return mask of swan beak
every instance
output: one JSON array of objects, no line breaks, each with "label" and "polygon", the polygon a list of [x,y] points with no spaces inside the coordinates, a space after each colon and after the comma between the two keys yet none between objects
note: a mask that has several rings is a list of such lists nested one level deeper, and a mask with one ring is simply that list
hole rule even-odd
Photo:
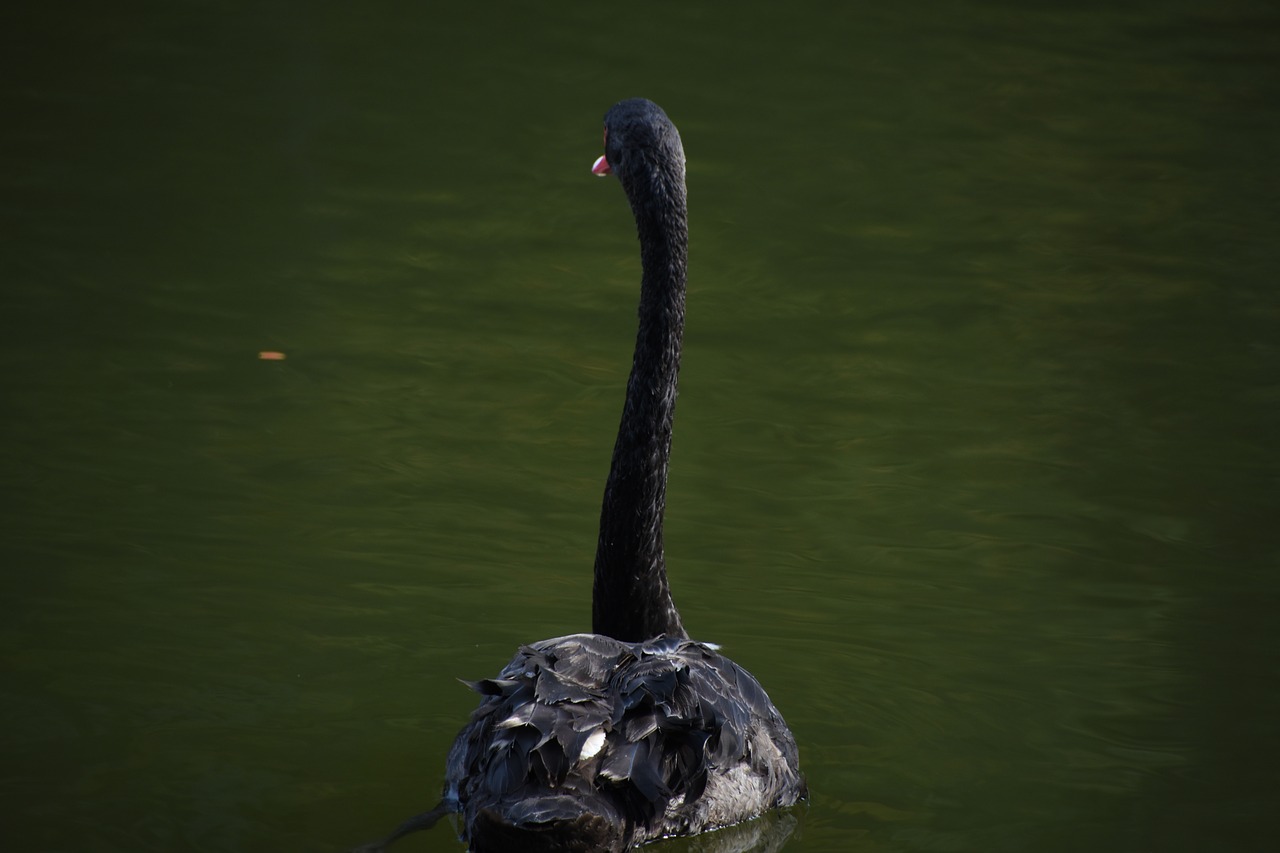
[{"label": "swan beak", "polygon": [[600,177],[604,177],[612,174],[611,168],[605,156],[601,155],[594,163],[591,170],[593,174]]}]

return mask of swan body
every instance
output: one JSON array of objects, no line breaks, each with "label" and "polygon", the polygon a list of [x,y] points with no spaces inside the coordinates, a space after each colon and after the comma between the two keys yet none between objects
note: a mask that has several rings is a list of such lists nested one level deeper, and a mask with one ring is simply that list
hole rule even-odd
[{"label": "swan body", "polygon": [[778,805],[792,805],[803,792],[796,745],[782,718],[754,677],[709,645],[678,637],[660,637],[633,644],[598,634],[576,634],[524,646],[498,676],[471,685],[485,697],[449,753],[445,799],[456,803],[469,842],[478,850],[562,850],[580,842],[584,850],[616,851],[663,837],[692,834],[737,823]]},{"label": "swan body", "polygon": [[375,850],[452,812],[460,815],[461,835],[472,851],[620,851],[662,837],[693,834],[738,823],[807,796],[795,739],[757,679],[710,644],[689,640],[667,583],[662,531],[669,455],[683,330],[687,251],[687,223],[684,154],[678,131],[658,106],[642,98],[618,102],[605,115],[605,151],[592,172],[617,177],[630,201],[641,246],[642,278],[636,348],[602,506],[593,585],[593,631],[524,645],[497,677],[470,684],[484,698],[449,750],[443,796],[436,809],[408,821],[382,842],[362,849]]}]

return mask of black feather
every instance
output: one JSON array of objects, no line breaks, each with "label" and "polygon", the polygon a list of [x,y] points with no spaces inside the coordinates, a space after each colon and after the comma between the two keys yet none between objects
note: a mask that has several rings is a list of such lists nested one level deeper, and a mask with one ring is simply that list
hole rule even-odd
[{"label": "black feather", "polygon": [[[558,813],[560,806],[531,808],[549,797],[576,797],[587,812],[616,815],[621,824],[616,837],[631,845],[673,834],[687,834],[745,819],[773,806],[794,803],[804,792],[794,741],[767,696],[749,674],[711,647],[682,638],[661,637],[646,643],[626,643],[597,635],[572,635],[523,647],[496,678],[474,682],[485,698],[451,750],[448,777],[466,827],[481,819],[491,833],[500,821],[533,820],[529,815]],[[706,800],[716,781],[733,771],[756,781],[732,788],[737,801]],[[769,743],[781,766],[762,764],[751,748],[754,742]]]}]

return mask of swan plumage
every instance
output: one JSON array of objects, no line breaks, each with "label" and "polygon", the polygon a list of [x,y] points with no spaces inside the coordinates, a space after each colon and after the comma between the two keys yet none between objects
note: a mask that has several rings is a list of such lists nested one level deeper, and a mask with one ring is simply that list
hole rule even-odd
[{"label": "swan plumage", "polygon": [[774,808],[793,805],[807,795],[795,739],[757,679],[710,644],[689,639],[667,583],[662,531],[668,465],[683,330],[688,236],[684,152],[677,129],[657,105],[641,98],[616,103],[605,115],[605,153],[591,171],[617,176],[631,204],[641,247],[642,276],[636,348],[602,506],[593,585],[593,633],[568,635],[523,646],[496,677],[468,683],[482,699],[449,751],[443,796],[437,808],[409,820],[370,851],[457,812],[462,836],[472,851],[620,851],[662,837],[694,834],[739,823]]},{"label": "swan plumage", "polygon": [[530,835],[590,837],[592,850],[620,850],[662,837],[693,834],[738,822],[778,805],[792,805],[803,792],[795,740],[756,679],[710,644],[666,635],[636,644],[596,634],[576,634],[525,645],[497,676],[470,685],[484,697],[448,756],[446,800],[456,804],[469,839],[478,849],[496,849],[494,833],[509,841],[512,827],[528,826]]}]

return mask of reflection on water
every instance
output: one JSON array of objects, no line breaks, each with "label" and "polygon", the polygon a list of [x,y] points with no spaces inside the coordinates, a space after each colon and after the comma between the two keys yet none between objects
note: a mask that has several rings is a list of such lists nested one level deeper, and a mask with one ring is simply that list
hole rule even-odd
[{"label": "reflection on water", "polygon": [[[670,488],[668,545],[674,591],[689,627],[757,674],[798,735],[813,798],[799,833],[788,815],[669,845],[673,849],[902,850],[1261,849],[1276,796],[1276,559],[1276,288],[1277,13],[1235,0],[1211,8],[1188,3],[1026,9],[995,2],[828,9],[821,17],[741,3],[731,17],[661,2],[621,27],[574,9],[451,10],[268,4],[251,12],[187,3],[150,11],[30,7],[5,13],[16,72],[5,92],[3,237],[3,530],[5,791],[11,844],[34,850],[341,850],[435,800],[447,748],[473,700],[453,679],[492,676],[520,643],[586,628],[598,504],[633,338],[636,267],[633,226],[616,190],[589,177],[603,110],[622,95],[652,96],[679,122],[689,157],[692,234],[688,334]],[[404,840],[403,850],[459,849],[447,831]]]},{"label": "reflection on water", "polygon": [[672,841],[661,849],[676,851],[682,846],[691,853],[775,853],[783,848],[795,832],[798,825],[797,810],[790,810],[786,812],[775,812],[747,822],[689,839],[681,846]]}]

